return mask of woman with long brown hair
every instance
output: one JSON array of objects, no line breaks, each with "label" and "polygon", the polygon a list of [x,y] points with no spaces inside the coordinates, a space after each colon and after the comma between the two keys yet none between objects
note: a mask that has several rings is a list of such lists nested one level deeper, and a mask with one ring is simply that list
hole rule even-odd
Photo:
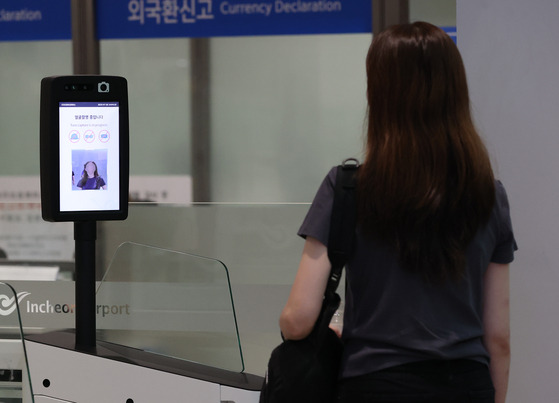
[{"label": "woman with long brown hair", "polygon": [[[358,219],[354,249],[346,267],[346,295],[343,332],[344,352],[340,374],[338,401],[343,403],[376,402],[505,402],[510,355],[509,338],[509,265],[516,249],[505,188],[494,178],[488,153],[472,121],[466,76],[462,60],[456,45],[442,30],[428,23],[418,22],[392,27],[374,37],[366,59],[368,112],[366,153],[357,183]],[[299,231],[306,240],[298,272],[287,303],[280,318],[280,326],[285,339],[300,339],[309,334],[318,316],[330,268],[327,246],[336,170],[332,169],[324,180]]]}]

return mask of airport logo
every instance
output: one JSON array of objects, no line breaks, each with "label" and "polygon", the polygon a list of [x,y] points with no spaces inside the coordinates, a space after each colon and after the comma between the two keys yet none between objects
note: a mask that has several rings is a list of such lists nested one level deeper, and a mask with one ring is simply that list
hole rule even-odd
[{"label": "airport logo", "polygon": [[[53,303],[48,299],[40,303],[35,303],[27,300],[25,304],[22,304],[23,300],[32,293],[27,292],[21,292],[17,294],[17,304],[15,296],[0,295],[0,316],[9,316],[15,311],[18,304],[21,308],[25,307],[25,313],[30,314],[74,314],[76,309],[76,304],[58,303]],[[130,315],[130,304],[113,305],[99,304],[96,307],[96,313],[102,317],[122,315]]]},{"label": "airport logo", "polygon": [[[25,292],[19,292],[17,296],[10,297],[6,295],[0,295],[0,316],[7,316],[13,313],[16,309],[18,304],[26,298],[31,293]],[[15,301],[17,297],[17,302]]]}]

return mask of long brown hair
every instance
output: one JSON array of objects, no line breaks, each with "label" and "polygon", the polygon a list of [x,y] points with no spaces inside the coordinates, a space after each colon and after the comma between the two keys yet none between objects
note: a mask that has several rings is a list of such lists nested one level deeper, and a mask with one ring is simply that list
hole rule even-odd
[{"label": "long brown hair", "polygon": [[360,172],[358,191],[360,221],[365,233],[387,242],[395,248],[405,269],[418,273],[430,283],[460,278],[465,269],[465,251],[476,232],[489,219],[495,198],[494,178],[488,153],[472,121],[465,69],[457,47],[449,36],[436,26],[423,22],[394,26],[374,37],[366,59],[368,111],[366,157]]}]

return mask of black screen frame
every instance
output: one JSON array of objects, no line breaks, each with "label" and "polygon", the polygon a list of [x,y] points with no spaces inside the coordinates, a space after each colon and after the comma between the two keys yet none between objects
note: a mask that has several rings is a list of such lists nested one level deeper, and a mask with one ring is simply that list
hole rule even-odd
[{"label": "black screen frame", "polygon": [[[44,220],[53,222],[113,220],[125,220],[128,214],[129,176],[129,116],[127,82],[125,78],[117,76],[87,75],[45,77],[41,82],[40,131],[40,172],[42,216]],[[119,102],[119,110],[119,206],[117,210],[60,211],[60,204],[60,123],[59,108],[60,102]]]}]

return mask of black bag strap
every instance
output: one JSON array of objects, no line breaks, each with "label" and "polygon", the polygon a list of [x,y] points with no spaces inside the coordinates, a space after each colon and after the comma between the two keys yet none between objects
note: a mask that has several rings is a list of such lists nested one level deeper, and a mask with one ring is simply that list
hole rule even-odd
[{"label": "black bag strap", "polygon": [[354,158],[350,158],[345,160],[342,164],[337,167],[336,181],[334,191],[334,196],[330,226],[328,245],[328,256],[332,266],[330,275],[326,289],[325,296],[328,299],[336,290],[339,284],[343,268],[348,258],[352,251],[356,222],[356,199],[355,190],[357,179],[357,171],[360,163]]},{"label": "black bag strap", "polygon": [[357,170],[360,163],[355,159],[347,159],[337,168],[336,181],[334,189],[334,197],[330,225],[328,245],[328,256],[331,263],[331,269],[324,296],[321,312],[312,333],[318,335],[317,340],[324,340],[321,336],[328,329],[330,321],[340,304],[340,296],[335,292],[340,281],[343,268],[352,250],[356,221],[356,201],[355,190],[357,179]]}]

